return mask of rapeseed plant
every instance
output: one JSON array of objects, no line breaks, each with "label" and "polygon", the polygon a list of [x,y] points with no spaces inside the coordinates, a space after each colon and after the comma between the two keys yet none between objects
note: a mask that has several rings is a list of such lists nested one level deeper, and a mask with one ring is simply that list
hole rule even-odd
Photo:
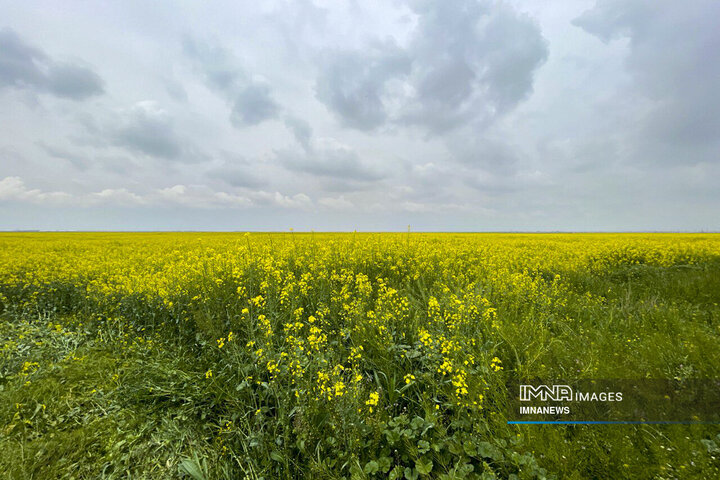
[{"label": "rapeseed plant", "polygon": [[[255,478],[402,478],[467,478],[523,476],[598,477],[623,463],[621,479],[652,469],[644,458],[664,458],[667,471],[653,470],[659,478],[677,478],[681,469],[705,472],[715,463],[697,447],[700,438],[664,431],[650,439],[639,429],[616,435],[608,431],[529,430],[506,425],[507,381],[538,376],[571,375],[578,378],[666,376],[679,379],[720,374],[718,318],[720,239],[717,235],[623,235],[317,234],[284,234],[0,234],[0,306],[7,331],[0,346],[5,412],[0,412],[9,440],[0,440],[0,449],[30,446],[61,420],[66,431],[84,423],[73,420],[78,411],[115,399],[97,411],[150,414],[188,407],[177,416],[194,425],[196,438],[176,440],[178,445],[202,445],[215,475]],[[52,372],[80,372],[102,362],[89,345],[114,357],[135,359],[136,363],[106,369],[97,379],[66,395],[83,397],[70,411],[45,417],[69,398],[47,399],[38,395],[42,385],[63,385]],[[606,471],[596,471],[582,445],[597,445]],[[130,379],[130,366],[162,358],[162,364]],[[112,465],[132,465],[132,456],[123,449]],[[107,441],[130,427],[102,430]],[[561,460],[568,448],[578,453],[575,460]],[[675,454],[665,449],[664,436],[671,436]],[[624,449],[613,457],[603,445]],[[0,465],[8,465],[22,455],[9,455]],[[179,460],[166,459],[169,463],[177,474]],[[162,421],[147,429],[158,434]]]}]

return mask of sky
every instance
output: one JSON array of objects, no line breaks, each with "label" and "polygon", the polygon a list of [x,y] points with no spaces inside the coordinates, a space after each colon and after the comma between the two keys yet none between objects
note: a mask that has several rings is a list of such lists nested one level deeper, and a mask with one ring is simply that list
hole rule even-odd
[{"label": "sky", "polygon": [[108,2],[0,0],[0,229],[83,230],[277,230],[472,231],[720,231],[720,53],[720,2],[709,0],[592,0],[320,1]]}]

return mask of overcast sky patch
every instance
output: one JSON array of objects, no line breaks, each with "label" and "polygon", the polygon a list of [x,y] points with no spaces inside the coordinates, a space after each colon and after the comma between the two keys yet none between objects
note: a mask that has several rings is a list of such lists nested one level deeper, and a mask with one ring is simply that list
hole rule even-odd
[{"label": "overcast sky patch", "polygon": [[104,90],[103,81],[100,76],[88,67],[67,62],[59,62],[54,60],[41,50],[27,43],[12,29],[7,27],[0,29],[0,87],[11,87],[19,89],[28,89],[41,93],[46,93],[73,100],[82,100],[93,96],[102,94]]},{"label": "overcast sky patch", "polygon": [[352,2],[219,1],[210,7],[183,3],[148,5],[133,1],[108,5],[101,12],[86,2],[72,1],[62,10],[49,0],[31,8],[21,2],[0,1],[0,229],[18,228],[261,229],[406,229],[409,222],[418,230],[720,230],[720,193],[715,180],[720,174],[720,52],[720,4],[712,0],[672,1],[575,0],[566,2],[499,0]]}]

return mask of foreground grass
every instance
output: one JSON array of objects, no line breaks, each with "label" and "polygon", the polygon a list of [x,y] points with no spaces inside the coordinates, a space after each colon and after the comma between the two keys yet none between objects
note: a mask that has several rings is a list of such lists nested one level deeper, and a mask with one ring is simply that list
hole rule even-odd
[{"label": "foreground grass", "polygon": [[[200,245],[181,236],[124,236],[44,237],[42,245],[32,235],[2,239],[14,264],[3,272],[0,342],[0,470],[7,478],[603,478],[712,478],[720,476],[718,426],[507,426],[507,382],[521,378],[717,378],[720,367],[720,250],[717,237],[515,236],[386,236],[358,243],[353,236],[306,237],[286,235],[261,241],[239,236],[204,237]],[[132,287],[117,288],[117,280],[139,278]],[[184,264],[171,254],[193,252]],[[67,261],[68,270],[43,261]],[[151,285],[156,291],[138,291],[137,285]],[[182,279],[191,264],[195,273]]]}]

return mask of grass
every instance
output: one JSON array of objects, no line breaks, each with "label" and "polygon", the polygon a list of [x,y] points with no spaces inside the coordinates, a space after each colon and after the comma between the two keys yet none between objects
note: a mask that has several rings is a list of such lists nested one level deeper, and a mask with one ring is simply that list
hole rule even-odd
[{"label": "grass", "polygon": [[354,478],[712,478],[720,476],[720,427],[713,425],[507,425],[508,383],[525,378],[717,378],[720,365],[720,239],[716,236],[592,236],[380,235],[375,237],[288,235],[264,239],[260,236],[84,235],[66,237],[24,235],[1,238],[7,267],[0,271],[0,475],[10,479],[103,478]]}]

